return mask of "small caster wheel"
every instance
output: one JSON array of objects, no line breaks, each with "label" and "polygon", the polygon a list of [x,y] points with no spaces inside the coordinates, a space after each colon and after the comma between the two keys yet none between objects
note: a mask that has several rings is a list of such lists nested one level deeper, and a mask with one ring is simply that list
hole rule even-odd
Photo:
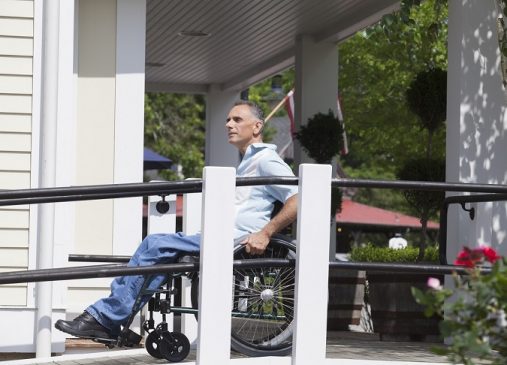
[{"label": "small caster wheel", "polygon": [[153,331],[151,332],[150,332],[146,339],[145,343],[145,347],[147,351],[151,356],[155,358],[160,359],[165,358],[163,357],[160,351],[160,341],[161,339],[157,331]]},{"label": "small caster wheel", "polygon": [[179,362],[183,360],[188,356],[190,349],[190,344],[188,338],[184,334],[177,332],[166,332],[162,332],[159,347],[161,355],[167,360],[171,362]]}]

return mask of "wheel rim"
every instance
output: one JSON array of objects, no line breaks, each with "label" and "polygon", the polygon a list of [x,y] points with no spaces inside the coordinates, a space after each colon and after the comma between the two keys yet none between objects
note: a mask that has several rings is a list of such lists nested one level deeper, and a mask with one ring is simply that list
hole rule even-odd
[{"label": "wheel rim", "polygon": [[[233,339],[248,346],[261,350],[266,349],[275,350],[291,346],[292,329],[291,325],[294,313],[294,298],[295,268],[287,268],[237,269],[234,269],[234,293],[233,300],[232,333]],[[253,258],[295,258],[294,252],[283,245],[270,245],[263,255]],[[240,248],[235,254],[235,259],[247,259],[252,257]]]}]

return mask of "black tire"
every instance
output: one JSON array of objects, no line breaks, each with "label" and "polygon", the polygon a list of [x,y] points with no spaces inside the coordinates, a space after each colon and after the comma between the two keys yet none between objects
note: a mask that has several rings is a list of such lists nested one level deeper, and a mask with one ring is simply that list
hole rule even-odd
[{"label": "black tire", "polygon": [[146,339],[145,343],[145,347],[148,353],[153,357],[158,359],[162,359],[163,357],[160,351],[160,337],[156,330],[155,330],[151,332],[150,332]]},{"label": "black tire", "polygon": [[167,360],[171,362],[180,362],[184,360],[188,355],[190,350],[190,344],[188,338],[184,334],[177,332],[171,332],[165,331],[161,333],[160,345],[159,346],[161,355]]},{"label": "black tire", "polygon": [[[292,326],[294,311],[295,267],[285,268],[234,269],[234,280],[233,307],[231,327],[231,345],[232,349],[249,356],[285,356],[290,354],[292,350]],[[234,251],[234,260],[240,260],[254,258],[269,258],[296,259],[296,246],[288,239],[280,235],[275,235],[263,255],[252,256],[246,253],[242,245],[236,247]],[[192,306],[197,309],[198,297],[198,276],[192,282],[191,292]]]}]

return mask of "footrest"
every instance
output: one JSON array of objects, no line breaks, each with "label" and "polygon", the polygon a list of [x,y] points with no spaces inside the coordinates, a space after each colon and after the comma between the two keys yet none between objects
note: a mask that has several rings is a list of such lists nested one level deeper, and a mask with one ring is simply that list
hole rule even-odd
[{"label": "footrest", "polygon": [[142,339],[142,336],[129,329],[126,334],[123,334],[123,345],[127,347],[133,347],[139,345]]}]

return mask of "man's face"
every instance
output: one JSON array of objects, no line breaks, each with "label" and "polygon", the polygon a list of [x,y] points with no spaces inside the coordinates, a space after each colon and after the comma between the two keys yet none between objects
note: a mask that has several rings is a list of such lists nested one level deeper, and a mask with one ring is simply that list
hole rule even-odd
[{"label": "man's face", "polygon": [[239,105],[232,108],[226,120],[226,127],[228,135],[228,142],[238,148],[242,154],[245,152],[247,147],[252,143],[261,141],[260,134],[262,127],[262,121],[259,120],[252,114],[248,105]]}]

